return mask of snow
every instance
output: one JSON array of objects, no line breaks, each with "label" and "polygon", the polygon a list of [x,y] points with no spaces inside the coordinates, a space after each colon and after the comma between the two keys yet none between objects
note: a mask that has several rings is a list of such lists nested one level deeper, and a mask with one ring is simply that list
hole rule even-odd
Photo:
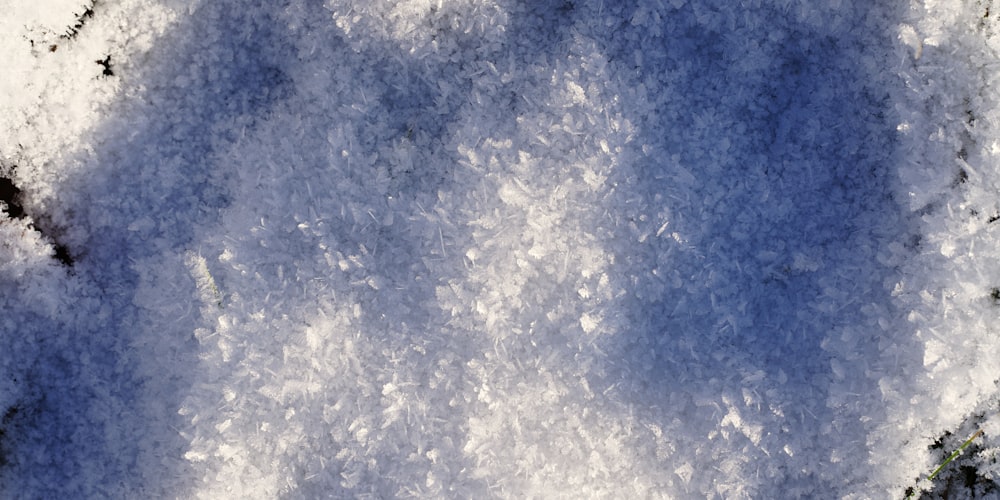
[{"label": "snow", "polygon": [[[639,2],[471,0],[275,2],[259,7],[228,1],[1,2],[0,45],[8,56],[0,84],[0,173],[20,187],[26,217],[0,219],[0,495],[13,498],[388,498],[694,498],[901,497],[976,430],[986,432],[961,459],[987,480],[997,481],[998,236],[1000,172],[999,5],[991,1],[889,2],[764,0]],[[69,250],[71,266],[55,259],[57,246]]]}]

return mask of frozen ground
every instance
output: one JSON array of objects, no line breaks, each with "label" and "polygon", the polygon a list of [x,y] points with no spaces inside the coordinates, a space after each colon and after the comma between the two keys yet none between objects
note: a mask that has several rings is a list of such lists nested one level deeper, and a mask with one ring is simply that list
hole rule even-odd
[{"label": "frozen ground", "polygon": [[280,1],[253,8],[236,1],[127,0],[80,5],[74,0],[0,1],[0,46],[5,58],[0,91],[0,166],[11,216],[0,215],[0,493],[7,498],[490,498],[900,498],[978,428],[986,433],[936,479],[929,496],[998,496],[1000,307],[1000,1],[676,0],[630,2],[567,0]]}]

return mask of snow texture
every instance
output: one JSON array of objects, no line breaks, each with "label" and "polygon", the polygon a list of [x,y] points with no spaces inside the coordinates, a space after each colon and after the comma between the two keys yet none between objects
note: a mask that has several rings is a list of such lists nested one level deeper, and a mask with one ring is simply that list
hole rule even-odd
[{"label": "snow texture", "polygon": [[[0,93],[0,175],[17,184],[26,217],[0,220],[0,497],[17,498],[900,498],[977,428],[985,433],[963,459],[986,481],[997,481],[1000,276],[1000,5],[995,0],[880,2],[857,0],[680,0],[624,2],[593,0],[285,0],[273,2],[134,0],[80,4],[75,0],[1,1],[0,44],[6,58]],[[61,245],[73,258],[64,265],[54,256]]]}]

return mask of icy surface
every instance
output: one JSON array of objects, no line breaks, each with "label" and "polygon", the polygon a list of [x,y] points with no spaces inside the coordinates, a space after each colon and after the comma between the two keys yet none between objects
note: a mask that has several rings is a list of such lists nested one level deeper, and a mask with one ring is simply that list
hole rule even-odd
[{"label": "icy surface", "polygon": [[[967,462],[997,481],[997,316],[1000,304],[1000,92],[1000,6],[988,1],[938,2],[668,0],[647,2],[470,0],[233,2],[0,0],[0,47],[8,57],[0,85],[0,174],[18,184],[26,217],[0,219],[0,495],[12,498],[787,498],[899,498],[948,453],[931,446],[944,433],[986,432]],[[69,249],[71,267],[54,258],[56,245]]]}]

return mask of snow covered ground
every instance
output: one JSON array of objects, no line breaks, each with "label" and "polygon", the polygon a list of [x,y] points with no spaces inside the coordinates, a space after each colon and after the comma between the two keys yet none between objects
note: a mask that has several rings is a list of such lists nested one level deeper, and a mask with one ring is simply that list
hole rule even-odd
[{"label": "snow covered ground", "polygon": [[21,218],[0,214],[0,494],[5,498],[900,498],[978,428],[986,433],[930,485],[938,496],[997,495],[1000,388],[1000,1],[728,0],[487,0],[315,1],[102,0],[0,0],[0,175],[16,186]]}]

